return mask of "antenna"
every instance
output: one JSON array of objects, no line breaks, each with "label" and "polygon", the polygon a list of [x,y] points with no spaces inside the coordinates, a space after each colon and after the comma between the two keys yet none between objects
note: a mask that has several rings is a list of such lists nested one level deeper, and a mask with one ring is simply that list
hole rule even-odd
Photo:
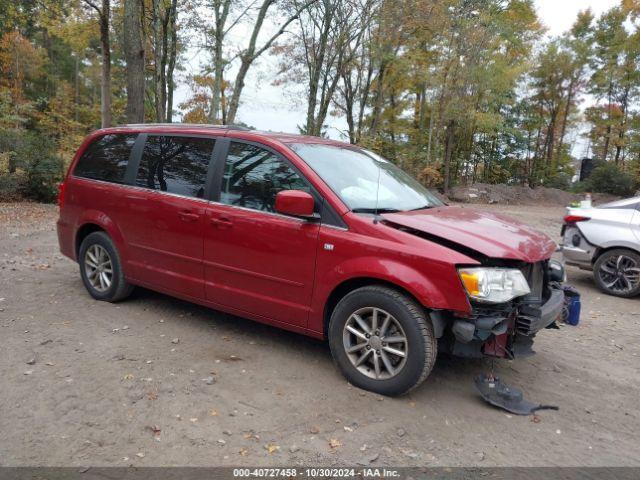
[{"label": "antenna", "polygon": [[379,200],[379,196],[381,177],[381,172],[382,166],[381,168],[380,162],[374,159],[374,163],[375,161],[378,166],[378,175],[376,193],[375,203],[374,210],[374,218],[373,223],[376,224],[378,223],[378,214]]}]

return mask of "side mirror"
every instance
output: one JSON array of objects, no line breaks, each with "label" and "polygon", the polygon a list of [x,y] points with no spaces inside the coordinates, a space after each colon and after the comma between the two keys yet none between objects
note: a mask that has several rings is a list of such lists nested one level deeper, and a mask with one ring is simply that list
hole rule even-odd
[{"label": "side mirror", "polygon": [[275,200],[275,211],[280,214],[310,219],[314,219],[318,217],[318,215],[314,213],[314,199],[309,193],[298,190],[285,190],[277,193]]}]

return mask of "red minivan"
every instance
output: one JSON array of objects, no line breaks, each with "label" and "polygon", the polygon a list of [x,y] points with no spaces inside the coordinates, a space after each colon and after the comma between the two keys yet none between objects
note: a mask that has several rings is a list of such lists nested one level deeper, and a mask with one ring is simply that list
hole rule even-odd
[{"label": "red minivan", "polygon": [[323,138],[253,131],[237,127],[178,124],[145,124],[103,129],[90,134],[79,149],[60,188],[58,234],[61,253],[78,262],[85,287],[95,299],[113,302],[124,299],[138,285],[236,315],[328,340],[334,360],[348,380],[359,387],[387,395],[400,395],[419,385],[432,370],[438,350],[466,357],[490,356],[511,358],[531,352],[532,339],[541,328],[553,327],[564,305],[564,294],[549,259],[557,246],[548,236],[509,218],[446,205],[394,164],[363,148]]}]

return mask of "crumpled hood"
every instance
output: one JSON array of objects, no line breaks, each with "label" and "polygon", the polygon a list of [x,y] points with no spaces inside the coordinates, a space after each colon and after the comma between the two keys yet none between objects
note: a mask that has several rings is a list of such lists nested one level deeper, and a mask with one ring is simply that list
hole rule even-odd
[{"label": "crumpled hood", "polygon": [[382,214],[383,218],[388,222],[422,232],[428,235],[458,244],[488,257],[495,258],[519,260],[531,263],[548,259],[558,246],[551,238],[527,225],[504,215],[488,213],[466,208],[444,206],[423,210]]}]

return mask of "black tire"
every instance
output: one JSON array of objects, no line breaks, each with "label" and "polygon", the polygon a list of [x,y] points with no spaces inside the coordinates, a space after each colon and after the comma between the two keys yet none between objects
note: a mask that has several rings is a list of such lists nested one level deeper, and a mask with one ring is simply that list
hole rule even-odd
[{"label": "black tire", "polygon": [[[632,250],[621,248],[606,251],[598,257],[594,265],[594,279],[597,286],[603,293],[624,298],[630,298],[640,294],[640,274],[635,271],[629,271],[629,268],[636,269],[640,268],[640,255]],[[611,272],[613,270],[619,272],[612,267],[618,264],[617,259],[623,258],[623,264],[619,264],[623,268],[619,270],[624,278],[620,278],[616,284],[610,285],[616,279]],[[629,274],[635,275],[629,279]]]},{"label": "black tire", "polygon": [[[125,280],[118,252],[110,237],[104,232],[93,232],[86,237],[82,242],[79,250],[78,261],[80,268],[80,273],[85,287],[91,296],[98,300],[112,302],[117,302],[124,299],[130,295],[133,290],[134,286],[129,283]],[[102,291],[93,286],[88,277],[87,267],[85,265],[85,261],[88,250],[95,246],[102,247],[108,255],[110,260],[112,273],[110,286]]]},{"label": "black tire", "polygon": [[[337,304],[331,316],[328,331],[328,339],[334,361],[350,383],[360,388],[388,396],[397,396],[405,394],[419,385],[427,378],[435,363],[437,352],[437,343],[431,322],[427,318],[424,308],[412,299],[400,292],[385,286],[373,285],[360,288],[349,293]],[[345,342],[345,327],[353,314],[369,307],[381,310],[393,316],[401,328],[406,339],[406,357],[403,364],[391,378],[372,378],[358,369],[350,359]],[[375,352],[370,353],[375,357]]]}]

